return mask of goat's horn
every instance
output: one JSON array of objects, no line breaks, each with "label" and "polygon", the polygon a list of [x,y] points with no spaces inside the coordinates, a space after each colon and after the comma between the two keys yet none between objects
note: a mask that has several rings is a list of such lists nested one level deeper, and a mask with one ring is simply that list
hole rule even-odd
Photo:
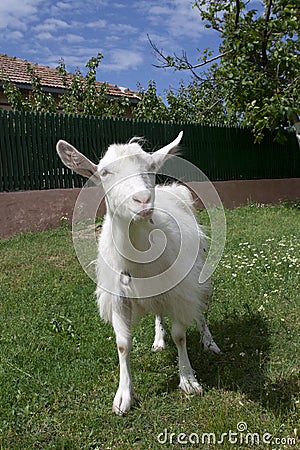
[{"label": "goat's horn", "polygon": [[183,135],[183,131],[180,131],[180,132],[174,141],[173,141],[169,144],[162,148],[161,150],[164,150],[165,153],[167,153],[179,144],[181,140]]}]

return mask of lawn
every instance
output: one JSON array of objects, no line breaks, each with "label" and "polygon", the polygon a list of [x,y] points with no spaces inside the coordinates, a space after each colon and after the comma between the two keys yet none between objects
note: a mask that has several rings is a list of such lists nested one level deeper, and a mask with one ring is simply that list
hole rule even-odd
[{"label": "lawn", "polygon": [[[212,332],[223,353],[219,356],[205,354],[199,344],[199,336],[194,327],[188,330],[188,348],[192,364],[204,388],[204,395],[188,397],[178,390],[177,357],[175,347],[169,337],[166,352],[151,353],[154,330],[153,317],[145,317],[134,330],[132,361],[133,379],[139,402],[127,416],[119,418],[111,414],[111,406],[118,383],[118,360],[112,327],[102,323],[98,315],[93,294],[95,286],[80,267],[73,250],[71,231],[68,227],[36,234],[26,234],[0,242],[0,448],[5,450],[20,449],[129,449],[189,448],[216,449],[272,449],[299,448],[299,391],[300,229],[300,211],[297,205],[275,207],[247,206],[227,212],[227,242],[223,258],[214,276],[214,295],[207,319]],[[206,213],[200,213],[202,220],[207,221]]]}]

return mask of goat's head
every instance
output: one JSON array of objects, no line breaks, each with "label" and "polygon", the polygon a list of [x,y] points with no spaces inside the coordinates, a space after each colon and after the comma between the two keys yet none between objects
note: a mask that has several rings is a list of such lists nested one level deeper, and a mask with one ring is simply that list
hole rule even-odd
[{"label": "goat's head", "polygon": [[87,177],[94,177],[94,179],[101,182],[104,189],[108,208],[112,214],[116,214],[127,219],[141,220],[151,218],[154,206],[155,184],[155,174],[162,165],[168,156],[173,154],[182,137],[183,132],[180,132],[177,138],[171,143],[152,154],[144,152],[136,139],[132,139],[128,144],[114,144],[110,146],[98,165],[94,164],[67,142],[60,140],[57,144],[57,151],[62,161],[67,167],[80,174]]}]

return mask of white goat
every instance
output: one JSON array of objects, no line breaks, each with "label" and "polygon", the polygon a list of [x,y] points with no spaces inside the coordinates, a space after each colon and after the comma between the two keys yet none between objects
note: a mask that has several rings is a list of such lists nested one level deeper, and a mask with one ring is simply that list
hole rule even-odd
[{"label": "white goat", "polygon": [[201,393],[201,387],[196,379],[187,354],[185,328],[195,321],[202,336],[202,342],[205,349],[216,353],[220,351],[213,339],[202,314],[203,310],[207,308],[211,293],[210,280],[200,285],[198,279],[205,260],[206,242],[205,236],[196,220],[191,192],[184,186],[176,184],[169,186],[155,186],[155,174],[162,165],[167,157],[173,154],[182,137],[182,131],[172,143],[151,154],[144,152],[135,138],[127,144],[110,146],[98,165],[94,164],[65,141],[60,140],[57,145],[58,154],[67,167],[82,175],[100,180],[104,189],[107,210],[98,244],[97,275],[97,300],[101,317],[104,321],[112,323],[115,332],[120,366],[120,380],[113,404],[113,410],[117,415],[122,415],[129,411],[134,401],[134,391],[130,372],[131,330],[132,323],[148,312],[156,315],[153,351],[165,349],[165,330],[163,316],[169,316],[172,322],[171,335],[178,349],[179,363],[180,388],[187,393]]}]

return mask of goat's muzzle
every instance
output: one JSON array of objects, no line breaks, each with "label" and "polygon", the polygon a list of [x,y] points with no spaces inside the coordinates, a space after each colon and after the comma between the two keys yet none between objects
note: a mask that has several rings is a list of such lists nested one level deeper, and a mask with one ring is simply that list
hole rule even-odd
[{"label": "goat's muzzle", "polygon": [[154,208],[150,207],[152,208],[147,208],[143,209],[137,213],[137,216],[141,216],[139,217],[150,219],[152,216],[154,209]]}]

